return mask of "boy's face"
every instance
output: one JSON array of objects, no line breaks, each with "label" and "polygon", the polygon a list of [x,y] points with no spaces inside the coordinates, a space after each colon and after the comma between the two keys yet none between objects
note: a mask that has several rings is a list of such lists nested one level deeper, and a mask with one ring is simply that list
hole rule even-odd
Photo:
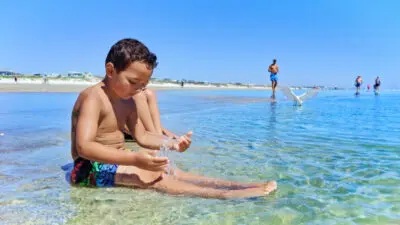
[{"label": "boy's face", "polygon": [[148,68],[147,64],[137,61],[132,63],[124,70],[118,73],[114,68],[113,64],[109,63],[106,65],[107,75],[110,79],[111,86],[114,91],[120,98],[127,99],[131,98],[134,95],[138,93],[147,85],[150,78],[152,74],[153,70]]}]

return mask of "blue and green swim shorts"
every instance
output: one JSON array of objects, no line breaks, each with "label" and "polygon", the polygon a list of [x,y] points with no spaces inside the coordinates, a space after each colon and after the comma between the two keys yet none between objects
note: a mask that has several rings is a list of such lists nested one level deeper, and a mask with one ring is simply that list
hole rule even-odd
[{"label": "blue and green swim shorts", "polygon": [[79,157],[74,162],[74,167],[71,173],[71,182],[78,185],[83,186],[109,187],[114,186],[115,176],[116,172],[119,166],[115,164],[105,164],[97,162],[90,161],[86,159]]}]

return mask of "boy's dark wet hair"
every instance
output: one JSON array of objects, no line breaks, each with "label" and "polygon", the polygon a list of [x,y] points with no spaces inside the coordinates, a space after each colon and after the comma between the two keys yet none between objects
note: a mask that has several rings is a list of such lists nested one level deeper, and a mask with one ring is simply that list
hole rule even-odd
[{"label": "boy's dark wet hair", "polygon": [[277,60],[275,59],[273,59],[273,63],[275,64]]},{"label": "boy's dark wet hair", "polygon": [[110,62],[113,63],[114,67],[118,73],[124,70],[132,63],[136,61],[146,63],[149,69],[155,69],[158,63],[156,55],[154,53],[150,52],[148,48],[141,42],[135,39],[126,38],[128,39],[123,39],[114,44],[111,48],[107,56],[105,63],[106,64]]}]

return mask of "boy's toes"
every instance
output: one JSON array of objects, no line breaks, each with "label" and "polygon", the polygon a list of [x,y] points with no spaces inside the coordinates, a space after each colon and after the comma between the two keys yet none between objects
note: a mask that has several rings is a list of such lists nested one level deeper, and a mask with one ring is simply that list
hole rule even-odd
[{"label": "boy's toes", "polygon": [[277,182],[275,181],[269,181],[265,183],[264,186],[264,195],[268,195],[269,194],[277,189]]}]

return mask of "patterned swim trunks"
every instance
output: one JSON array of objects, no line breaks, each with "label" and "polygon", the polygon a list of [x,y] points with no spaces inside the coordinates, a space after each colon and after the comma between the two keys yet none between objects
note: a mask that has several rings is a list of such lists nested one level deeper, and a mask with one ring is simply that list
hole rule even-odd
[{"label": "patterned swim trunks", "polygon": [[81,186],[109,187],[114,186],[114,180],[116,172],[119,166],[115,164],[105,164],[97,162],[92,162],[88,160],[79,157],[79,158],[74,161],[74,167],[71,173],[71,181],[73,184],[77,184]]}]

